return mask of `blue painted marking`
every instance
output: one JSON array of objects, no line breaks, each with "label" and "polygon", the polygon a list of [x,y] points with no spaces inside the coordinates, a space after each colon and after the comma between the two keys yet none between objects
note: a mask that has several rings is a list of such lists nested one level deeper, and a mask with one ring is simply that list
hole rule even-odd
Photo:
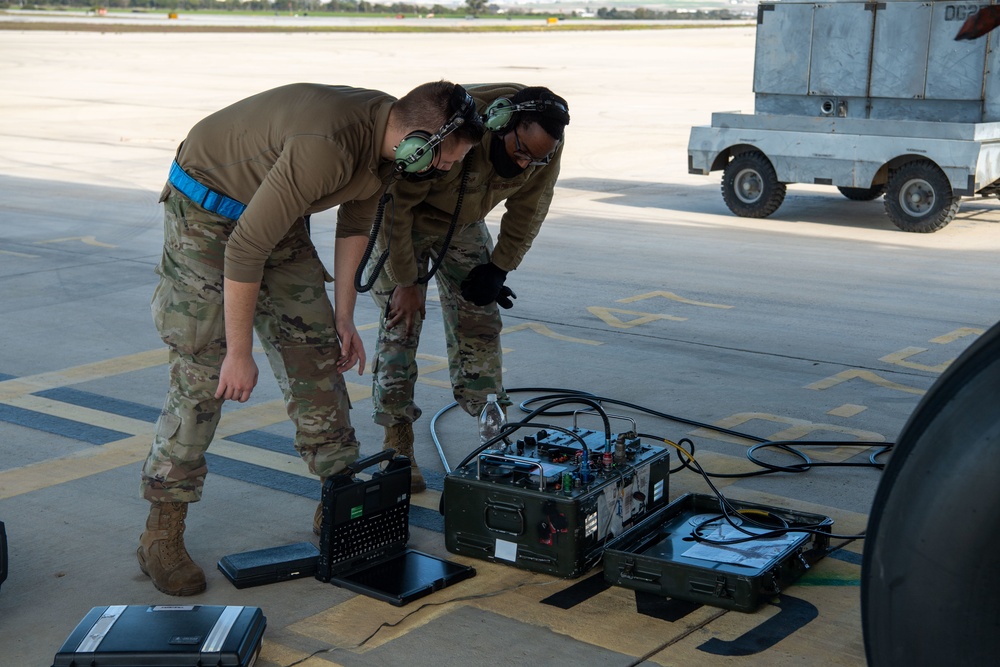
[{"label": "blue painted marking", "polygon": [[[34,395],[68,404],[135,419],[154,424],[159,417],[161,410],[144,404],[109,397],[96,393],[65,387],[60,387],[36,392]],[[293,439],[256,430],[253,430],[227,437],[228,440],[254,447],[285,454],[296,454]],[[97,428],[70,420],[62,420],[68,424],[78,424],[86,428]],[[76,438],[70,431],[60,434],[70,438]],[[22,424],[33,428],[33,424]]]},{"label": "blue painted marking", "polygon": [[226,439],[238,443],[283,454],[289,454],[298,455],[294,448],[294,440],[288,437],[276,435],[257,430],[253,430],[233,435],[227,436]]},{"label": "blue painted marking", "polygon": [[60,387],[36,392],[34,395],[65,403],[152,423],[156,422],[161,411],[157,408],[135,402],[112,398],[93,393],[65,387]]},{"label": "blue painted marking", "polygon": [[16,379],[17,376],[9,375],[8,374],[0,373],[0,381],[4,381]]},{"label": "blue painted marking", "polygon": [[131,434],[95,426],[34,411],[8,405],[0,404],[0,421],[30,428],[58,436],[80,441],[95,445],[100,445],[130,437]]},{"label": "blue painted marking", "polygon": [[250,463],[216,455],[207,451],[206,456],[210,473],[222,475],[230,478],[248,482],[271,489],[302,496],[319,501],[321,492],[321,486],[318,478],[307,478]]},{"label": "blue painted marking", "polygon": [[[206,459],[211,473],[262,486],[270,489],[302,496],[319,501],[321,493],[321,487],[318,478],[307,478],[250,463],[216,455],[206,452]],[[439,512],[410,504],[410,525],[437,532],[444,532],[444,519]]]}]

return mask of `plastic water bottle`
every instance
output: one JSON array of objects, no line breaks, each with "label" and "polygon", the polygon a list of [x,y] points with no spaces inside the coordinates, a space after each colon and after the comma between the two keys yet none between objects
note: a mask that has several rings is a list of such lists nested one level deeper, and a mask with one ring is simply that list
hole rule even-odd
[{"label": "plastic water bottle", "polygon": [[[504,412],[498,402],[496,393],[487,395],[487,402],[482,411],[479,418],[479,424],[480,440],[482,444],[496,437],[502,430],[506,424],[506,420]],[[503,451],[504,445],[502,440],[492,446],[491,451]]]}]

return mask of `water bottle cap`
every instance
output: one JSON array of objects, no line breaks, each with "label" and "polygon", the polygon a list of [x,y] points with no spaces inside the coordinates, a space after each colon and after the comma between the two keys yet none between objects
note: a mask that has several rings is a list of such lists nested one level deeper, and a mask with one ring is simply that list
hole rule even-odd
[{"label": "water bottle cap", "polygon": [[487,402],[496,402],[497,400],[497,394],[492,393],[487,395]]}]

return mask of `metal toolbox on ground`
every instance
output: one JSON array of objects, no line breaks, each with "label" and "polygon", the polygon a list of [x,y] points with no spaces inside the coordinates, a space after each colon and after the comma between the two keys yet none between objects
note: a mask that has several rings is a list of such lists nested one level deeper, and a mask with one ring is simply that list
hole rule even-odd
[{"label": "metal toolbox on ground", "polygon": [[[445,546],[450,552],[567,578],[577,577],[598,563],[607,542],[668,501],[669,450],[641,443],[635,432],[616,438],[614,452],[606,451],[605,433],[573,427],[571,434],[542,430],[517,442],[508,453],[486,452],[446,476],[444,488]],[[581,472],[582,460],[589,461]]]},{"label": "metal toolbox on ground", "polygon": [[239,606],[182,605],[113,605],[94,607],[74,629],[55,656],[52,667],[251,667],[260,653],[266,620],[259,608]]},{"label": "metal toolbox on ground", "polygon": [[[608,544],[604,552],[603,566],[605,581],[627,588],[744,612],[753,612],[770,597],[776,595],[796,580],[826,553],[833,520],[828,517],[740,501],[727,501],[737,512],[728,511],[732,523],[725,518],[719,499],[712,495],[685,494],[649,516],[633,528]],[[789,532],[772,538],[743,540],[753,535],[790,527],[809,528],[812,532]]]}]

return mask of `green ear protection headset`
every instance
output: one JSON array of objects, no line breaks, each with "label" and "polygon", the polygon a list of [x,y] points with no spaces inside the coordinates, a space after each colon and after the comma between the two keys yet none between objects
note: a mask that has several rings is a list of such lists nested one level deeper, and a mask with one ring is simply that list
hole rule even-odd
[{"label": "green ear protection headset", "polygon": [[461,85],[455,84],[450,106],[456,110],[446,123],[433,134],[418,130],[410,133],[401,141],[395,150],[394,160],[397,172],[418,173],[431,166],[443,140],[465,122],[480,122],[476,113],[475,101]]},{"label": "green ear protection headset", "polygon": [[507,129],[516,113],[524,111],[544,113],[551,109],[559,110],[568,117],[568,109],[561,103],[553,99],[537,100],[529,100],[514,104],[510,99],[501,97],[493,101],[487,108],[483,116],[483,121],[487,130],[497,133]]}]

